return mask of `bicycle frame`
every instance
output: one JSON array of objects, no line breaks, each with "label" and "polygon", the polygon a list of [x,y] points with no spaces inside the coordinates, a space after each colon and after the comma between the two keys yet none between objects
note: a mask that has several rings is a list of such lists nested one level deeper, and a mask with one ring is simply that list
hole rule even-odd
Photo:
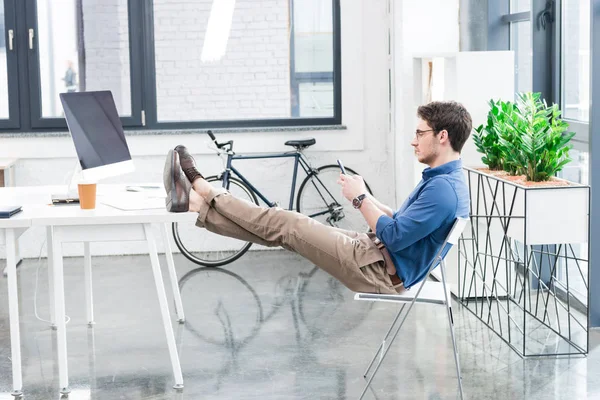
[{"label": "bicycle frame", "polygon": [[229,178],[232,174],[241,180],[266,204],[271,208],[277,205],[273,202],[272,202],[241,173],[234,167],[232,165],[233,160],[267,159],[280,158],[294,158],[294,165],[289,205],[288,210],[293,210],[298,170],[298,166],[299,164],[308,176],[313,170],[309,163],[301,151],[295,151],[297,152],[280,153],[256,155],[237,155],[228,153],[226,168],[222,174],[223,178],[223,187],[229,191]]}]

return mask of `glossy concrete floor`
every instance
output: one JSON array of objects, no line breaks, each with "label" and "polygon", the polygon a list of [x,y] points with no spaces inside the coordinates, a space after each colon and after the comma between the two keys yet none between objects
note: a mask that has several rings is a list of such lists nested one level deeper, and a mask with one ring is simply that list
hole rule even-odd
[{"label": "glossy concrete floor", "polygon": [[[198,268],[179,255],[175,257],[187,321],[183,326],[175,322],[174,309],[170,300],[185,384],[183,392],[172,390],[173,379],[153,281],[148,258],[144,256],[99,257],[93,258],[96,325],[88,329],[85,319],[82,258],[70,258],[65,261],[68,345],[71,399],[357,399],[364,384],[362,373],[397,310],[396,304],[353,302],[351,293],[298,256],[284,251],[250,252],[224,269]],[[466,399],[600,399],[600,334],[592,331],[589,356],[557,359],[521,359],[471,314],[455,304],[456,329]],[[420,304],[392,349],[365,399],[458,399],[452,348],[444,308]],[[55,335],[46,322],[39,321],[35,316],[34,301],[40,318],[48,318],[48,297],[45,261],[25,260],[19,269],[24,390],[26,399],[59,399]],[[0,280],[0,400],[11,399],[11,371],[6,279]],[[39,268],[39,283],[36,290],[36,274]]]}]

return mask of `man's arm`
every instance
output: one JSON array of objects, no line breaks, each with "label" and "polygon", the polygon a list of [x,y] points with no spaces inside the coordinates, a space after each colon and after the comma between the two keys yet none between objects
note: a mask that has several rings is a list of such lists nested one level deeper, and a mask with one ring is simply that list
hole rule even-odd
[{"label": "man's arm", "polygon": [[386,215],[390,217],[393,217],[393,210],[389,207],[379,201],[370,194],[367,194],[367,198],[380,210]]},{"label": "man's arm", "polygon": [[448,217],[454,215],[458,201],[452,185],[444,179],[436,179],[424,188],[420,193],[417,199],[400,214],[393,218],[382,216],[377,220],[375,234],[391,252],[396,252],[406,248],[435,231]]},{"label": "man's arm", "polygon": [[342,187],[342,194],[348,201],[352,201],[352,199],[362,194],[368,194],[363,201],[360,211],[371,229],[374,231],[376,227],[379,217],[385,215],[391,218],[393,217],[393,212],[391,209],[380,202],[367,192],[363,178],[359,176],[350,176],[342,174],[341,173],[338,182]]},{"label": "man's arm", "polygon": [[[376,230],[377,223],[380,217],[387,214],[378,206],[375,199],[371,196],[367,196],[363,201],[360,209],[359,209],[369,226],[374,233]],[[390,214],[387,215],[391,218],[392,214],[390,209]]]}]

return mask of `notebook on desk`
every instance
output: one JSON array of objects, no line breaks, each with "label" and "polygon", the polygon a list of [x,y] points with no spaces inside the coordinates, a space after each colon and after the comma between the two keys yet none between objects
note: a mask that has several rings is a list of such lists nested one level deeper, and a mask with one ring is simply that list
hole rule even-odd
[{"label": "notebook on desk", "polygon": [[4,219],[9,218],[14,215],[21,211],[22,211],[22,206],[4,206],[0,205],[0,218]]}]

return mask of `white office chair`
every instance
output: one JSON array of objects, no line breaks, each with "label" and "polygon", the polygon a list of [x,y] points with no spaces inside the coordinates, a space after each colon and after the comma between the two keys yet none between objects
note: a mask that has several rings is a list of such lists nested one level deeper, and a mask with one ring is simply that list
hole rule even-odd
[{"label": "white office chair", "polygon": [[[381,355],[373,373],[369,379],[359,398],[361,400],[364,396],[392,344],[399,332],[413,306],[416,302],[423,303],[445,305],[447,309],[449,326],[452,339],[460,397],[463,399],[462,381],[454,331],[450,292],[446,284],[445,267],[445,262],[441,255],[443,250],[447,243],[455,245],[470,219],[457,218],[454,223],[452,228],[429,267],[428,273],[419,288],[416,292],[408,291],[396,295],[363,293],[356,293],[354,299],[356,300],[375,301],[399,303],[410,303],[409,307],[386,347],[386,342],[390,336],[390,334],[401,316],[406,305],[404,304],[396,316],[377,351],[366,370],[364,376],[366,379],[375,360],[380,353]],[[431,272],[439,261],[442,277],[442,282],[432,282],[427,280]]]}]

